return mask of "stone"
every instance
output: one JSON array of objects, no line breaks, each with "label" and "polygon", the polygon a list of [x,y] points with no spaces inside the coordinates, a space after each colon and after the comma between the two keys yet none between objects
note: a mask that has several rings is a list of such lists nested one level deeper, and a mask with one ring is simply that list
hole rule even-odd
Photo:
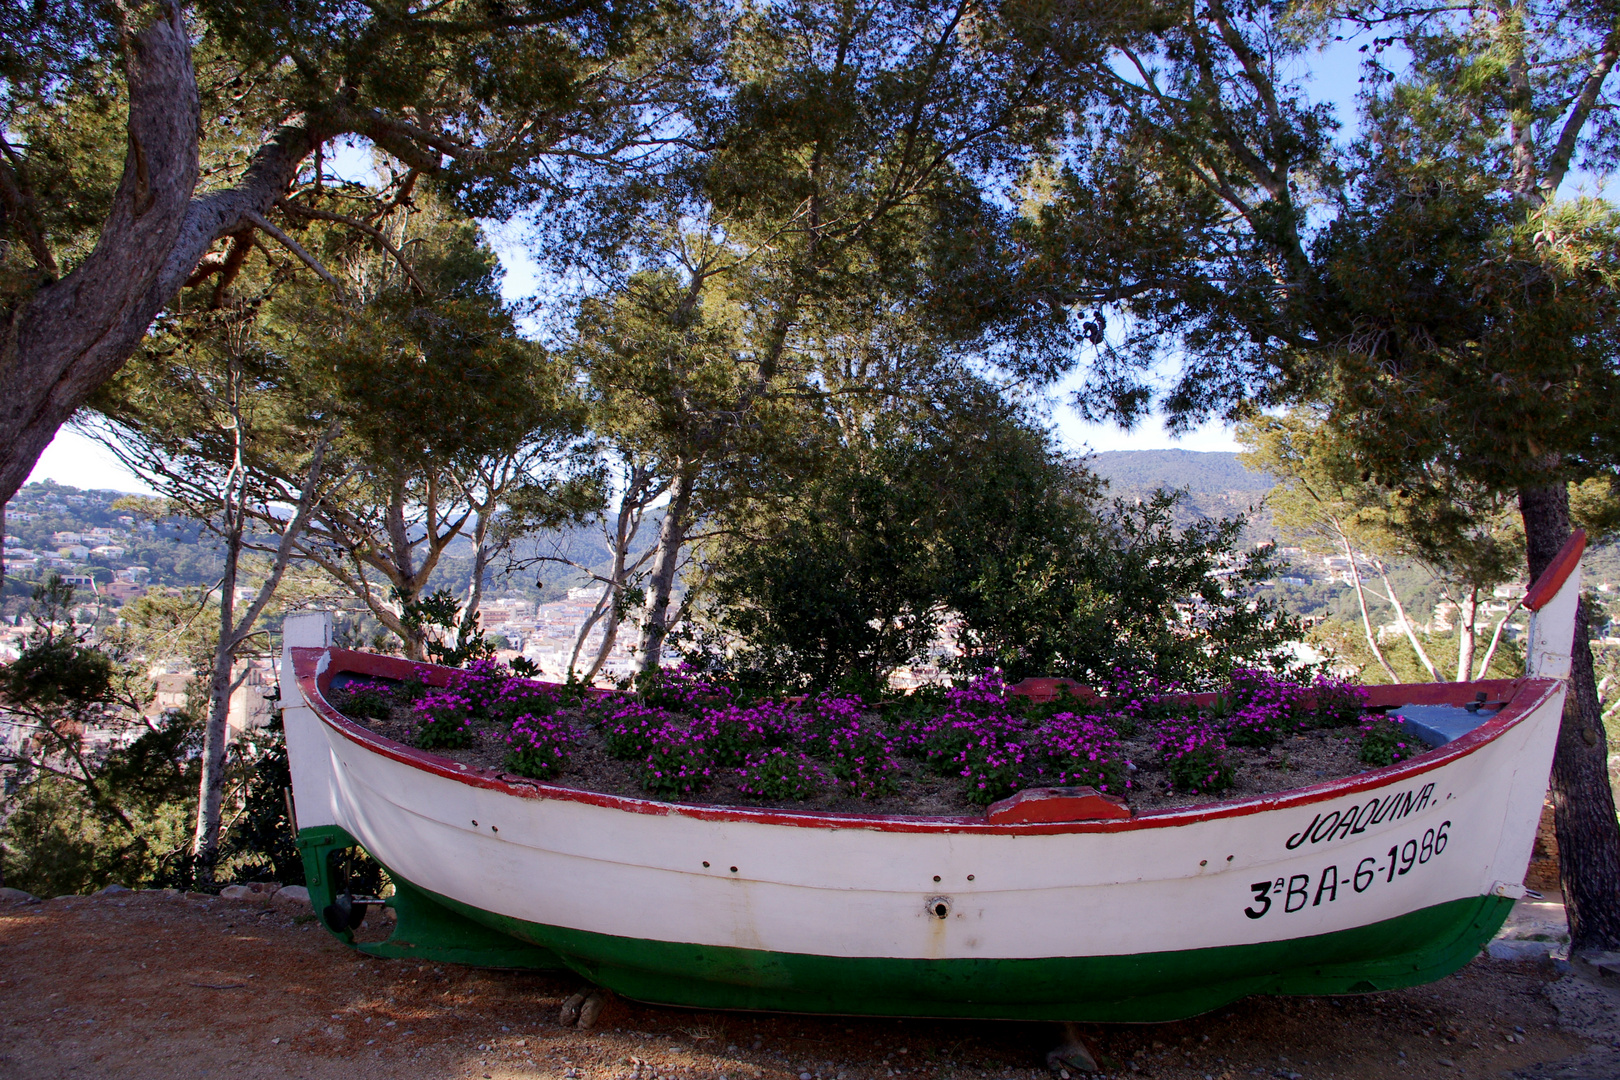
[{"label": "stone", "polygon": [[581,993],[576,993],[566,999],[561,1008],[558,1022],[560,1026],[567,1027],[574,1026],[578,1020],[581,1007],[587,997]]},{"label": "stone", "polygon": [[1075,1023],[1064,1023],[1063,1028],[1065,1038],[1063,1044],[1048,1052],[1046,1059],[1047,1068],[1061,1075],[1066,1072],[1085,1073],[1095,1073],[1101,1071],[1095,1053]]},{"label": "stone", "polygon": [[1583,969],[1599,982],[1607,984],[1620,984],[1620,952],[1589,950],[1576,955],[1573,959],[1577,961],[1577,967]]},{"label": "stone", "polygon": [[592,992],[580,1006],[578,1022],[578,1027],[583,1030],[587,1030],[594,1026],[606,1002],[606,996],[599,992]]},{"label": "stone", "polygon": [[16,904],[40,903],[38,898],[22,890],[8,887],[0,887],[0,902]]},{"label": "stone", "polygon": [[1552,941],[1509,939],[1499,939],[1491,942],[1487,948],[1488,955],[1493,959],[1510,961],[1539,960],[1550,956],[1561,948],[1561,943]]},{"label": "stone", "polygon": [[258,894],[247,885],[229,885],[220,890],[219,895],[221,899],[236,901],[250,901],[258,899]]},{"label": "stone", "polygon": [[121,884],[112,883],[108,885],[92,894],[95,896],[109,896],[132,891]]},{"label": "stone", "polygon": [[311,910],[312,906],[307,887],[300,885],[288,885],[277,890],[270,898],[271,905],[279,910],[295,913],[301,913]]}]

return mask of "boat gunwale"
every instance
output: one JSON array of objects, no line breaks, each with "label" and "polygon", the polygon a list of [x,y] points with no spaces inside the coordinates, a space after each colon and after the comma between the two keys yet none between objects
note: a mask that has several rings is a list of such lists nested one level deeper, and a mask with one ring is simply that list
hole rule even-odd
[{"label": "boat gunwale", "polygon": [[991,822],[979,815],[940,816],[818,811],[669,802],[600,792],[520,777],[493,768],[468,766],[382,736],[343,715],[325,697],[333,676],[342,673],[400,679],[430,675],[432,683],[446,680],[452,668],[332,647],[292,647],[293,669],[304,700],[325,723],[351,742],[378,755],[447,779],[517,797],[583,803],[631,813],[690,817],[702,820],[830,829],[850,828],[896,832],[1032,835],[1123,832],[1137,829],[1170,827],[1312,805],[1421,776],[1482,749],[1531,716],[1563,686],[1563,679],[1531,678],[1454,683],[1392,684],[1368,687],[1370,709],[1412,705],[1471,704],[1482,690],[1488,703],[1502,702],[1495,716],[1460,737],[1404,762],[1312,785],[1240,799],[1153,810],[1124,819],[1053,822]]}]

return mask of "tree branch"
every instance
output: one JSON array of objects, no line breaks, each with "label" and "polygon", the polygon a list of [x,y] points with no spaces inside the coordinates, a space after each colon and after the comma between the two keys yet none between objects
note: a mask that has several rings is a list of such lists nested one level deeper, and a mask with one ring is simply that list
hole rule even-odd
[{"label": "tree branch", "polygon": [[340,223],[361,231],[372,237],[391,254],[420,294],[429,296],[429,290],[425,287],[401,252],[380,230],[365,222],[339,213],[311,208],[290,200],[282,200],[279,204],[283,209],[303,217]]},{"label": "tree branch", "polygon": [[1566,120],[1548,163],[1541,187],[1545,197],[1551,198],[1560,186],[1571,164],[1581,131],[1593,111],[1604,83],[1620,57],[1620,21],[1617,21],[1606,37],[1595,63],[1584,81]]},{"label": "tree branch", "polygon": [[331,273],[295,240],[255,211],[249,209],[242,212],[242,217],[256,226],[275,239],[294,254],[328,284],[336,288],[341,288]]}]

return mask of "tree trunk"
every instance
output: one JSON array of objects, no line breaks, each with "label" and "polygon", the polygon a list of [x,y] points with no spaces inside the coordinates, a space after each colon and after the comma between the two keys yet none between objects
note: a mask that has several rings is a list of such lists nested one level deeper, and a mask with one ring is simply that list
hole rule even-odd
[{"label": "tree trunk", "polygon": [[296,177],[298,166],[317,143],[342,131],[318,132],[300,114],[278,128],[255,153],[240,184],[193,198],[199,174],[199,97],[182,3],[171,2],[131,41],[125,58],[129,143],[124,172],[95,248],[70,274],[39,289],[0,329],[0,502],[8,501],[20,488],[57,431],[94,390],[119,370],[216,240],[240,229],[249,216],[267,213]]},{"label": "tree trunk", "polygon": [[657,550],[651,579],[647,614],[643,629],[638,671],[644,673],[658,670],[661,664],[663,643],[668,632],[668,608],[681,549],[684,544],[695,479],[692,468],[683,466],[677,473],[671,491],[671,498],[660,526]]},{"label": "tree trunk", "polygon": [[475,623],[479,616],[485,576],[492,558],[492,551],[487,545],[490,513],[481,507],[471,540],[474,548],[474,560],[468,583],[466,600],[460,611],[456,645],[458,650],[465,647],[471,638]]},{"label": "tree trunk", "polygon": [[[1559,869],[1574,950],[1620,950],[1620,829],[1607,770],[1607,750],[1589,641],[1586,604],[1579,606],[1573,644],[1571,675],[1552,768],[1551,791],[1559,853]],[[1529,569],[1532,581],[1548,566],[1571,532],[1567,486],[1561,484],[1520,488],[1519,503],[1526,536]]]},{"label": "tree trunk", "polygon": [[[200,171],[198,152],[199,100],[183,13],[174,3],[126,45],[125,68],[128,92],[128,147],[123,174],[95,249],[71,274],[38,290],[15,314],[0,340],[0,503],[14,495],[59,427],[95,387],[119,369],[172,292],[153,305],[150,297],[181,228]],[[139,324],[133,335],[128,332],[132,320]]]},{"label": "tree trunk", "polygon": [[1356,562],[1356,556],[1348,538],[1341,531],[1340,536],[1345,548],[1349,563],[1349,569],[1363,624],[1365,636],[1373,656],[1392,682],[1400,682],[1399,677],[1382,652],[1371,624],[1365,596],[1365,590]]},{"label": "tree trunk", "polygon": [[1420,663],[1433,682],[1442,682],[1438,669],[1421,645],[1416,635],[1415,629],[1388,577],[1386,567],[1376,559],[1374,564],[1384,584],[1387,594],[1386,599],[1391,603],[1401,627]]},{"label": "tree trunk", "polygon": [[208,716],[204,729],[197,813],[193,847],[193,861],[197,884],[204,887],[212,885],[218,854],[221,828],[229,712],[236,640],[234,620],[234,597],[241,546],[239,525],[227,539],[225,565],[220,587],[219,635],[213,659]]},{"label": "tree trunk", "polygon": [[1455,681],[1464,682],[1471,680],[1477,639],[1476,624],[1478,608],[1478,587],[1469,589],[1458,606],[1458,629],[1459,647]]},{"label": "tree trunk", "polygon": [[[615,645],[623,619],[629,572],[627,564],[630,546],[639,530],[646,502],[647,474],[639,465],[633,467],[619,506],[613,539],[614,553],[611,577],[604,595],[606,620],[602,640],[591,664],[581,681],[589,686],[602,669]],[[576,658],[591,625],[587,623],[581,630],[575,651]],[[574,659],[570,660],[569,674],[574,671]]]}]

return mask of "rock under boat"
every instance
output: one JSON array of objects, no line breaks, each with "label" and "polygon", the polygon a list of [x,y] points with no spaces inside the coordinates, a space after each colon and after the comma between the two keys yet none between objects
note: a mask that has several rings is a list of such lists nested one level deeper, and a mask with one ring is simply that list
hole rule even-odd
[{"label": "rock under boat", "polygon": [[[1156,1022],[1189,1016],[1250,994],[1341,994],[1385,990],[1433,981],[1461,968],[1496,933],[1523,888],[1566,694],[1584,536],[1577,532],[1526,596],[1531,622],[1526,678],[1465,683],[1370,687],[1370,708],[1423,706],[1449,741],[1407,762],[1282,793],[1123,817],[1118,806],[1079,790],[992,807],[986,815],[943,817],[842,814],[679,804],[579,790],[466,766],[379,736],[343,717],[324,696],[340,675],[404,678],[422,665],[332,647],[329,615],[289,615],[284,628],[282,694],[299,844],[315,909],[337,936],[374,955],[507,967],[565,968],[630,999],[677,1006],[893,1016]],[[389,871],[396,926],[386,942],[355,943],[350,924],[363,909],[341,881],[341,852],[359,845]]]}]

